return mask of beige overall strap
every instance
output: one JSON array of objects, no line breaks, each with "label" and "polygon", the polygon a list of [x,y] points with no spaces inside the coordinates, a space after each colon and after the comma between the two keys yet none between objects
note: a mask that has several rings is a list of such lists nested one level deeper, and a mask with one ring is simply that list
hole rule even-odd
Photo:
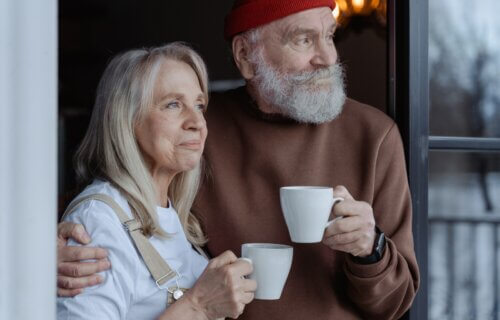
[{"label": "beige overall strap", "polygon": [[63,215],[63,218],[70,213],[80,204],[88,200],[97,200],[105,203],[113,209],[123,226],[128,232],[132,239],[137,249],[141,255],[146,265],[158,286],[165,284],[169,280],[176,276],[176,272],[173,271],[166,262],[143,234],[142,235],[141,228],[142,226],[140,222],[134,219],[130,219],[128,215],[123,210],[110,196],[102,194],[93,194],[72,201]]}]

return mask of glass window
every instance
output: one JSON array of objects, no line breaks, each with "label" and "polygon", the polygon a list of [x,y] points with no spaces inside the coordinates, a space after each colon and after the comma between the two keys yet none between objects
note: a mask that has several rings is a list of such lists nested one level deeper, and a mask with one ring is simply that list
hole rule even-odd
[{"label": "glass window", "polygon": [[448,216],[452,217],[488,214],[500,215],[500,154],[449,152],[438,152],[434,151],[429,153],[429,217],[436,216]]},{"label": "glass window", "polygon": [[500,42],[498,38],[500,31],[500,20],[497,15],[500,10],[500,1],[495,0],[468,1],[464,0],[429,0],[429,68],[430,90],[430,135],[489,137],[500,137]]},{"label": "glass window", "polygon": [[500,284],[498,278],[500,258],[499,244],[500,226],[500,154],[448,152],[438,152],[434,151],[429,153],[429,310],[429,319],[449,320],[460,319],[496,319],[500,316],[499,309]]}]

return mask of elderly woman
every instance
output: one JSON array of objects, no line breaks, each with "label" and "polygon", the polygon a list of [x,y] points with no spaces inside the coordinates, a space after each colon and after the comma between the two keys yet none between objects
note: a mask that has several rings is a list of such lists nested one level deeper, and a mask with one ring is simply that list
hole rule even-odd
[{"label": "elderly woman", "polygon": [[[243,277],[252,272],[251,264],[236,258],[234,254],[228,251],[209,261],[192,248],[206,242],[199,223],[190,211],[200,180],[200,162],[207,133],[204,112],[208,103],[207,74],[203,61],[193,50],[179,43],[172,43],[159,48],[129,51],[114,58],[104,72],[98,88],[96,101],[88,131],[75,157],[77,174],[82,181],[89,184],[73,202],[64,220],[83,224],[93,241],[89,245],[107,248],[112,268],[101,273],[103,281],[73,298],[61,297],[57,300],[58,319],[214,319],[221,317],[238,317],[253,298],[257,283]],[[160,259],[157,265],[166,266],[168,272],[164,275],[155,274],[155,266],[148,257],[152,254]],[[190,288],[184,295],[182,288]]]}]

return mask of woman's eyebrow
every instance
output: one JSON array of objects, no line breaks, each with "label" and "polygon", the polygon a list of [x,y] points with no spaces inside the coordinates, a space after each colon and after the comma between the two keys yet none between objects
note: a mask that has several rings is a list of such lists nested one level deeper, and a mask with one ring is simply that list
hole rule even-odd
[{"label": "woman's eyebrow", "polygon": [[168,99],[181,99],[185,96],[183,94],[172,92],[171,92],[160,96],[158,100],[157,99],[158,103],[160,103]]},{"label": "woman's eyebrow", "polygon": [[203,101],[201,102],[206,103],[205,95],[202,93],[201,93],[197,96],[196,100],[199,101]]}]

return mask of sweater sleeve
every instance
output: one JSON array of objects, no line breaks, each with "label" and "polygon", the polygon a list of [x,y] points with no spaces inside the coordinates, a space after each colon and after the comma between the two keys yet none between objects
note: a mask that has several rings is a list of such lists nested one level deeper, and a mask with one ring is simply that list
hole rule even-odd
[{"label": "sweater sleeve", "polygon": [[[65,220],[84,225],[92,240],[87,246],[92,247],[102,247],[108,249],[108,258],[111,263],[111,269],[100,273],[104,281],[100,284],[84,289],[83,293],[71,298],[61,297],[57,298],[57,319],[125,319],[133,298],[138,261],[136,252],[130,239],[112,209],[102,202],[93,200],[81,205]],[[80,245],[74,242],[70,245]]]},{"label": "sweater sleeve", "polygon": [[402,142],[397,128],[394,124],[381,142],[377,157],[374,184],[374,196],[372,206],[377,226],[386,234],[387,244],[383,258],[377,263],[366,265],[356,264],[350,257],[345,260],[344,268],[348,281],[347,293],[352,302],[357,306],[366,319],[399,319],[410,307],[419,285],[419,275],[417,263],[414,251],[412,229],[412,210]]}]

